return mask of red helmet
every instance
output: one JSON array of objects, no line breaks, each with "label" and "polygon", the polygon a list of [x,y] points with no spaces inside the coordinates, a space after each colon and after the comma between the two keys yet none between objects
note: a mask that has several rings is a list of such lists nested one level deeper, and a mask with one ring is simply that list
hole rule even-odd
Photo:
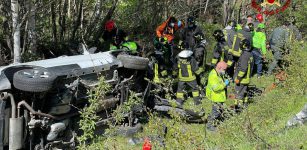
[{"label": "red helmet", "polygon": [[261,23],[263,20],[263,18],[262,14],[257,14],[256,16],[257,20]]},{"label": "red helmet", "polygon": [[109,31],[109,32],[113,30],[116,26],[114,21],[112,20],[110,20],[106,22],[105,25],[105,30]]}]

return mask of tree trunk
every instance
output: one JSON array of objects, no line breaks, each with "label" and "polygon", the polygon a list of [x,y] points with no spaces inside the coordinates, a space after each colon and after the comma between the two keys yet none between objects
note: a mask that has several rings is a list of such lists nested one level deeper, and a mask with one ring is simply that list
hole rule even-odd
[{"label": "tree trunk", "polygon": [[209,1],[210,0],[207,0],[206,3],[205,8],[203,13],[205,16],[206,13]]},{"label": "tree trunk", "polygon": [[228,0],[224,0],[223,5],[223,21],[224,25],[226,25],[228,20]]},{"label": "tree trunk", "polygon": [[53,41],[56,46],[57,44],[57,40],[58,42],[57,37],[57,33],[56,18],[55,4],[55,0],[53,3],[52,1],[51,8],[51,15],[52,19],[51,17],[52,23],[52,29]]},{"label": "tree trunk", "polygon": [[64,3],[62,12],[60,19],[61,17],[60,22],[61,22],[60,26],[61,24],[60,36],[60,40],[63,41],[64,41],[65,37],[66,27],[66,21],[67,7],[68,3],[67,5],[68,0],[65,0]]},{"label": "tree trunk", "polygon": [[86,31],[85,36],[89,38],[92,36],[90,35],[93,35],[94,28],[97,24],[101,16],[103,8],[102,6],[103,2],[100,0],[96,0],[95,10],[94,11],[92,15],[90,24],[87,27]]},{"label": "tree trunk", "polygon": [[79,26],[80,26],[81,22],[82,13],[83,9],[83,0],[81,0],[79,4],[79,8],[78,11],[79,9],[78,16],[78,17],[75,23],[74,28],[72,32],[72,40],[75,40],[75,36]]},{"label": "tree trunk", "polygon": [[37,54],[37,44],[36,27],[36,17],[35,19],[36,13],[36,6],[33,2],[32,0],[29,0],[29,6],[30,10],[29,8],[30,14],[29,12],[28,27],[29,30],[28,31],[29,49],[31,53],[36,54]]},{"label": "tree trunk", "polygon": [[68,8],[67,12],[67,16],[69,20],[71,17],[71,0],[68,0],[68,3],[67,10]]},{"label": "tree trunk", "polygon": [[19,9],[18,0],[11,0],[12,19],[13,23],[13,45],[14,53],[13,62],[15,63],[19,63],[21,58],[20,53],[20,32],[19,15]]},{"label": "tree trunk", "polygon": [[235,18],[234,14],[235,16],[235,10],[236,2],[238,1],[234,0],[233,1],[233,3],[230,10],[231,14],[231,18],[235,19],[233,18]]}]

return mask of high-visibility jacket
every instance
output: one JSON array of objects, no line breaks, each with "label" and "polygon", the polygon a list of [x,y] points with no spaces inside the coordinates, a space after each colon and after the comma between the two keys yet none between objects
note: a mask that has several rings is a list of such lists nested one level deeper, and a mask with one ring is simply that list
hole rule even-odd
[{"label": "high-visibility jacket", "polygon": [[178,71],[178,75],[179,81],[187,82],[192,81],[196,79],[196,75],[198,75],[204,71],[202,67],[198,67],[197,62],[194,57],[189,57],[191,58],[185,59],[179,58],[178,63],[178,64],[174,66],[174,70],[175,72]]},{"label": "high-visibility jacket", "polygon": [[127,42],[123,43],[120,47],[122,48],[120,49],[123,49],[130,52],[130,53],[134,54],[138,53],[138,46],[136,42],[135,42],[129,41],[131,42]]},{"label": "high-visibility jacket", "polygon": [[264,56],[267,52],[266,47],[266,37],[265,33],[261,32],[255,32],[253,36],[253,44],[252,42],[253,47],[258,48],[256,49],[261,49],[261,52]]},{"label": "high-visibility jacket", "polygon": [[[173,41],[174,37],[174,36],[175,30],[176,32],[179,28],[176,23],[174,27],[175,28],[172,28],[168,27],[168,22],[169,24],[170,16],[168,19],[156,28],[156,35],[158,38],[162,37],[166,37],[168,41],[168,43],[171,43]],[[180,28],[182,28],[184,27],[184,24],[182,24]]]},{"label": "high-visibility jacket", "polygon": [[235,79],[241,80],[240,81],[240,83],[243,84],[248,84],[250,83],[250,79],[252,72],[253,58],[251,52],[247,51],[243,51],[243,52],[238,61],[238,66],[236,67],[235,74]]},{"label": "high-visibility jacket", "polygon": [[225,92],[226,84],[224,83],[224,79],[219,75],[215,69],[213,69],[209,74],[207,87],[206,88],[206,95],[208,99],[214,102],[225,102],[226,100],[226,90]]}]

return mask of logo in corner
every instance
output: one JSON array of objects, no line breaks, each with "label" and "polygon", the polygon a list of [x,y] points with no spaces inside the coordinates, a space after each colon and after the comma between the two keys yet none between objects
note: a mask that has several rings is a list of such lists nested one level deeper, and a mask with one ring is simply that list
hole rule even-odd
[{"label": "logo in corner", "polygon": [[288,8],[291,3],[291,0],[286,0],[285,2],[281,3],[280,0],[265,0],[261,3],[257,2],[257,0],[252,0],[252,4],[251,2],[252,7],[258,11],[260,13],[262,13],[268,15],[273,15],[284,11]]}]

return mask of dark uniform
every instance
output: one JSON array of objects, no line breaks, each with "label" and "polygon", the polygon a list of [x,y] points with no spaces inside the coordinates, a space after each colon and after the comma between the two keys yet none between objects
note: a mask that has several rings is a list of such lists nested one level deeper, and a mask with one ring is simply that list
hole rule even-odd
[{"label": "dark uniform", "polygon": [[217,43],[214,48],[213,53],[213,57],[211,63],[212,66],[216,66],[216,64],[220,61],[228,62],[227,61],[227,59],[228,51],[227,51],[229,48],[226,42],[223,32],[220,30],[215,30],[213,35],[215,38],[217,42]]},{"label": "dark uniform", "polygon": [[242,28],[244,29],[237,31],[239,32],[245,37],[243,38],[249,40],[252,45],[253,32],[252,34],[252,31],[248,28]]},{"label": "dark uniform", "polygon": [[150,71],[153,71],[149,74],[152,74],[153,78],[152,78],[154,83],[161,83],[161,80],[159,79],[167,77],[168,73],[170,69],[171,68],[167,66],[165,62],[164,56],[163,58],[163,53],[159,51],[155,51],[155,52],[151,57],[152,60],[149,66],[151,67]]},{"label": "dark uniform", "polygon": [[184,48],[188,49],[192,49],[197,46],[197,41],[195,37],[196,35],[200,35],[200,36],[204,37],[203,33],[201,29],[201,28],[196,25],[193,27],[185,27],[182,32],[181,34],[183,42],[184,42]]},{"label": "dark uniform", "polygon": [[242,101],[246,104],[247,100],[247,96],[246,98],[248,84],[250,83],[250,79],[252,72],[253,61],[253,57],[251,53],[251,46],[249,41],[245,39],[240,44],[241,49],[243,50],[242,53],[242,54],[239,59],[237,65],[235,72],[235,79],[236,87],[235,85],[236,97],[236,104],[239,105],[239,102]]},{"label": "dark uniform", "polygon": [[194,17],[189,17],[187,20],[187,26],[182,30],[181,34],[181,38],[183,41],[183,47],[186,49],[191,49],[193,52],[195,58],[199,65],[200,66],[202,66],[204,61],[205,55],[205,45],[200,42],[204,39],[204,35],[202,29],[198,26],[196,25]]},{"label": "dark uniform", "polygon": [[178,73],[178,77],[179,79],[176,96],[177,97],[177,101],[180,105],[181,104],[183,103],[184,95],[183,91],[187,88],[185,87],[188,86],[192,89],[192,95],[194,99],[195,104],[198,105],[200,102],[199,91],[197,86],[198,86],[196,79],[196,75],[199,75],[203,70],[202,68],[198,67],[197,63],[193,56],[191,51],[189,53],[192,55],[185,57],[181,57],[180,54],[181,53],[187,52],[189,50],[185,50],[181,52],[180,51],[178,61],[176,65],[174,65],[174,73]]},{"label": "dark uniform", "polygon": [[105,42],[105,46],[103,47],[107,50],[114,49],[120,49],[120,45],[127,40],[127,33],[124,31],[120,29],[116,28],[114,28],[111,32],[105,31],[102,37]]},{"label": "dark uniform", "polygon": [[230,76],[233,76],[234,74],[233,72],[235,67],[237,64],[238,60],[241,55],[242,51],[240,48],[240,42],[244,40],[245,38],[242,32],[241,31],[243,30],[237,31],[236,31],[234,27],[230,30],[228,30],[227,42],[228,44],[229,49],[228,50],[228,57],[227,55],[228,60],[227,61],[228,69],[227,71]]}]

